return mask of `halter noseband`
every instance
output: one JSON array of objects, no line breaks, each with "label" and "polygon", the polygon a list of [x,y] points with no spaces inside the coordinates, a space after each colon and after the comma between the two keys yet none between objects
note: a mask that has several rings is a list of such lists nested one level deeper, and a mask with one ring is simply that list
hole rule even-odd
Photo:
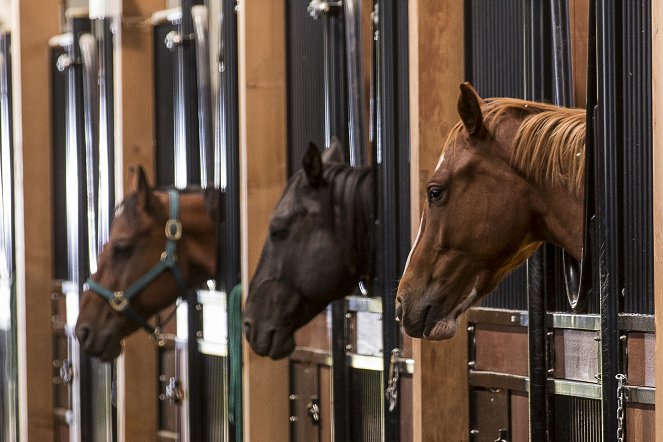
[{"label": "halter noseband", "polygon": [[90,291],[100,296],[108,301],[113,310],[122,313],[157,339],[160,335],[159,327],[153,327],[131,307],[130,302],[135,297],[158,277],[162,273],[170,269],[181,291],[185,292],[187,288],[177,263],[176,248],[182,234],[182,227],[179,218],[179,193],[175,190],[168,190],[170,207],[169,218],[165,225],[165,233],[166,241],[165,248],[160,258],[159,262],[126,289],[122,291],[114,291],[99,284],[90,277],[86,283]]}]

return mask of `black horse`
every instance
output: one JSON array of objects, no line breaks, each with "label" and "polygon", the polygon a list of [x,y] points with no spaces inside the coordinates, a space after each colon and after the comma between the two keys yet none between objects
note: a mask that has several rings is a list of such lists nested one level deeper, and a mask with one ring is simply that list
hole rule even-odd
[{"label": "black horse", "polygon": [[257,354],[277,359],[288,356],[295,348],[293,333],[320,312],[332,301],[349,295],[359,282],[370,278],[373,272],[372,235],[375,218],[374,173],[371,167],[353,168],[344,162],[342,145],[335,139],[321,157],[316,145],[310,144],[304,156],[301,169],[291,177],[270,221],[269,233],[255,274],[251,282],[245,311],[244,332],[249,343]]}]

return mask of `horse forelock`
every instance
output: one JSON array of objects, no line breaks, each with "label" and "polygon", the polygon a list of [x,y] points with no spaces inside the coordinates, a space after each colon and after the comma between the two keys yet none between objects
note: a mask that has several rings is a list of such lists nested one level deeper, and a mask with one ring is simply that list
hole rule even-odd
[{"label": "horse forelock", "polygon": [[[585,135],[586,131],[585,110],[561,107],[548,104],[510,98],[494,98],[484,100],[482,107],[483,122],[490,133],[494,133],[499,125],[506,117],[523,118],[515,135],[511,148],[511,165],[535,183],[541,185],[562,186],[576,196],[582,193],[584,183]],[[448,151],[452,151],[463,129],[463,125],[460,120],[450,131],[442,151],[438,165],[442,163],[442,156]]]}]

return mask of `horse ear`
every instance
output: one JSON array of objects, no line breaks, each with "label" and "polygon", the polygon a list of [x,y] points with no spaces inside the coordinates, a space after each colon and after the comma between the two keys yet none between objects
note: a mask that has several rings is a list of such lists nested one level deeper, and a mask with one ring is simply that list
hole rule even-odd
[{"label": "horse ear", "polygon": [[151,194],[150,189],[151,187],[148,181],[146,172],[142,166],[138,165],[130,169],[133,173],[132,191],[136,193],[138,197],[138,201],[139,205],[147,210],[149,209],[150,198]]},{"label": "horse ear", "polygon": [[482,101],[477,92],[469,82],[466,82],[460,85],[460,94],[457,105],[459,114],[464,125],[470,135],[475,136],[479,134],[483,127],[483,119],[480,105]]},{"label": "horse ear", "polygon": [[302,167],[304,170],[310,184],[316,186],[320,184],[322,180],[323,170],[323,165],[320,153],[316,145],[310,142],[307,150],[304,155],[302,162]]},{"label": "horse ear", "polygon": [[343,147],[339,139],[335,136],[333,136],[329,147],[323,151],[322,156],[322,160],[324,164],[335,163],[345,163],[345,156]]}]

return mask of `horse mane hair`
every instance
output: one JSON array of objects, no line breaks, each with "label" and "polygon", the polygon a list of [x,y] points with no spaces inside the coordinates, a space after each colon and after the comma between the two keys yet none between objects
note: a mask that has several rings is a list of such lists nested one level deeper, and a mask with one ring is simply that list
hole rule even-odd
[{"label": "horse mane hair", "polygon": [[[585,135],[586,131],[585,110],[560,107],[549,104],[510,98],[485,99],[482,104],[483,122],[490,132],[494,132],[501,118],[506,114],[524,117],[514,137],[511,155],[511,165],[535,183],[557,186],[563,186],[574,195],[582,194],[585,170]],[[452,144],[463,129],[463,125],[460,121],[451,131],[445,144],[445,148]]]}]

